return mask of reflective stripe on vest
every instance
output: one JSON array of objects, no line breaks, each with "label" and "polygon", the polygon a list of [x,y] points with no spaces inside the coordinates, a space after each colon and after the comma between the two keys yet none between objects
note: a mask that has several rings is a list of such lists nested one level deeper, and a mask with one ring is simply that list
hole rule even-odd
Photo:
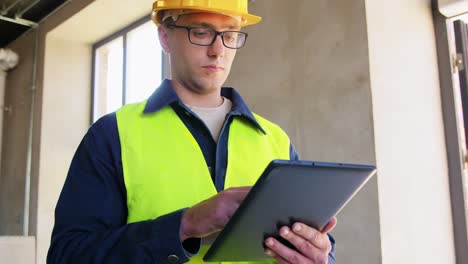
[{"label": "reflective stripe on vest", "polygon": [[[127,105],[118,110],[116,114],[120,141],[124,179],[127,193],[128,223],[153,219],[180,209],[192,206],[217,194],[217,192],[202,152],[197,142],[188,129],[169,105],[156,112],[143,114],[146,102],[135,104]],[[229,128],[227,169],[225,179],[225,189],[241,186],[252,186],[272,159],[289,159],[289,139],[284,131],[276,125],[255,114],[256,119],[265,131],[266,135],[242,118],[234,117]],[[202,246],[199,254],[191,259],[188,263],[200,263],[208,247]]]}]

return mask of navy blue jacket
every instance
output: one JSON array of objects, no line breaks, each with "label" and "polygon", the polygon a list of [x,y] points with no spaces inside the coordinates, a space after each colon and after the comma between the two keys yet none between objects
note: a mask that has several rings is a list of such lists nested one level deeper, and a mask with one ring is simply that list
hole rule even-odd
[{"label": "navy blue jacket", "polygon": [[[188,261],[190,257],[198,252],[201,240],[194,238],[181,242],[179,236],[180,223],[184,208],[152,220],[127,224],[126,190],[123,177],[120,143],[115,112],[103,117],[91,126],[75,153],[55,211],[55,224],[52,235],[52,239],[47,258],[47,263],[168,263],[178,259],[180,263]],[[222,95],[233,102],[232,110],[227,115],[217,143],[213,139],[210,132],[203,122],[187,107],[182,103],[173,90],[170,81],[165,80],[157,90],[149,97],[144,113],[152,113],[170,105],[188,128],[200,146],[218,192],[223,190],[226,171],[227,153],[228,127],[234,116],[247,119],[254,128],[264,132],[239,94],[233,88],[222,88]],[[334,240],[330,235],[333,249],[329,256],[329,263],[334,263]],[[291,159],[299,159],[292,145],[290,149]]]}]

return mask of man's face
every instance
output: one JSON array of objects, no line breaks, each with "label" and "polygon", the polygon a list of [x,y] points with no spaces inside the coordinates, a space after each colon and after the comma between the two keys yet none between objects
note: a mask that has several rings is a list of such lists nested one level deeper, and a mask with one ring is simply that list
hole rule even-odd
[{"label": "man's face", "polygon": [[[186,29],[175,28],[169,29],[166,28],[167,36],[167,45],[166,50],[170,55],[172,75],[172,79],[178,82],[191,91],[200,94],[206,94],[218,91],[225,81],[230,71],[231,66],[236,53],[236,49],[230,49],[225,47],[222,42],[221,36],[217,36],[215,42],[210,46],[198,46],[190,43]],[[200,26],[212,28],[217,31],[236,30],[240,30],[240,22],[234,18],[218,14],[206,13],[194,13],[180,16],[175,25],[194,27]]]}]

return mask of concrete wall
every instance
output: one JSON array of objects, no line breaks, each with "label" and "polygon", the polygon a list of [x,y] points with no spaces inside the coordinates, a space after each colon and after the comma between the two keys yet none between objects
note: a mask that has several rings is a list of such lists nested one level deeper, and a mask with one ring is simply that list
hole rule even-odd
[{"label": "concrete wall", "polygon": [[453,235],[448,182],[447,160],[444,137],[436,49],[430,1],[415,1],[399,0],[395,1],[377,0],[366,1],[374,124],[377,165],[379,169],[379,200],[381,220],[382,263],[455,263]]},{"label": "concrete wall", "polygon": [[25,181],[26,169],[27,145],[31,99],[33,48],[34,38],[33,34],[23,37],[23,41],[16,42],[8,47],[20,55],[20,61],[18,66],[7,75],[5,95],[5,105],[12,107],[12,112],[4,114],[3,127],[2,162],[0,174],[0,235],[22,235]]},{"label": "concrete wall", "polygon": [[[255,1],[250,7],[250,11],[263,17],[263,21],[259,24],[245,29],[250,35],[246,46],[238,52],[228,83],[238,89],[254,111],[280,124],[288,133],[302,159],[375,164],[372,112],[368,58],[366,17],[364,1],[332,0],[311,1],[305,0],[298,0],[293,3],[286,1],[275,1],[274,5],[269,1]],[[379,263],[381,258],[377,179],[373,178],[339,215],[337,227],[333,233],[337,241],[337,261],[343,263]]]}]

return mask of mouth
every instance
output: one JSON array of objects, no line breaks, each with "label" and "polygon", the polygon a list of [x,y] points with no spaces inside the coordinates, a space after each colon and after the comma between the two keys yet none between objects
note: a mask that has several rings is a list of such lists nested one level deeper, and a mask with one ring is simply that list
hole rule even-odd
[{"label": "mouth", "polygon": [[202,68],[210,72],[219,72],[224,71],[224,67],[219,65],[204,65],[206,66],[202,66]]}]

